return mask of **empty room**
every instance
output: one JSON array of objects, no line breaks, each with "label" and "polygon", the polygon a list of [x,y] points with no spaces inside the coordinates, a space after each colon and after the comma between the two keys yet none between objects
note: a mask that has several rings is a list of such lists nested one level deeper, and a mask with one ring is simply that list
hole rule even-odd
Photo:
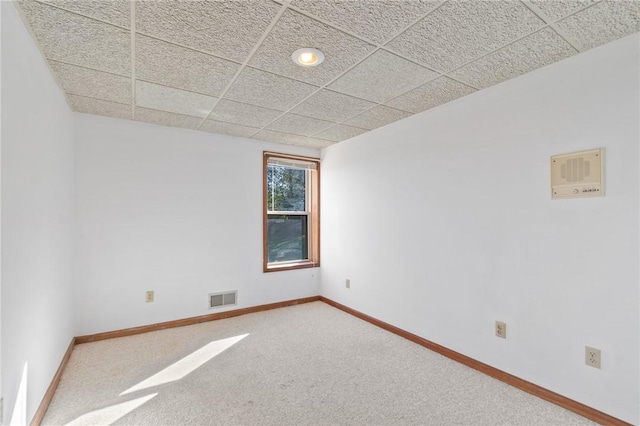
[{"label": "empty room", "polygon": [[1,2],[0,424],[15,425],[208,425],[301,424],[538,425],[640,424],[640,0],[23,0]]}]

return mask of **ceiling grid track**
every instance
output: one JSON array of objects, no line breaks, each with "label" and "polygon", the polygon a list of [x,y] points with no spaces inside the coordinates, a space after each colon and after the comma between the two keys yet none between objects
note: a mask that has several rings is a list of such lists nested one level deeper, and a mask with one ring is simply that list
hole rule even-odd
[{"label": "ceiling grid track", "polygon": [[[431,10],[417,18],[407,26],[399,31],[381,44],[373,42],[352,33],[318,18],[311,14],[303,12],[296,8],[290,6],[291,9],[308,17],[319,21],[333,28],[360,39],[375,46],[375,47],[370,53],[335,77],[313,92],[299,102],[288,109],[265,126],[261,128],[252,135],[251,138],[255,137],[260,131],[265,130],[274,123],[313,96],[317,93],[324,89],[329,90],[328,86],[336,81],[369,58],[379,50],[384,49],[384,45],[388,43],[402,33],[413,26],[446,3],[449,0],[444,0]],[[310,138],[325,131],[335,127],[354,117],[348,117],[348,118],[332,125],[309,136],[299,135],[305,137]],[[375,105],[359,114],[369,111],[383,104],[377,102]],[[369,100],[360,98],[352,95],[347,95],[370,102]],[[418,65],[425,66],[410,60],[409,61]],[[396,53],[385,49],[385,50],[397,55]],[[399,56],[403,59],[409,59]],[[428,66],[424,68],[430,69]],[[432,70],[437,73],[439,71]]]},{"label": "ceiling grid track", "polygon": [[[240,65],[243,63],[219,54],[215,54],[211,52],[203,50],[174,41],[163,38],[156,35],[152,35],[142,31],[138,30],[135,32],[140,35],[170,44],[199,53],[214,57],[220,59]],[[195,0],[189,0],[192,1],[197,1]],[[132,0],[137,1],[139,0]]]},{"label": "ceiling grid track", "polygon": [[[546,28],[551,28],[555,31],[572,47],[579,53],[583,50],[578,47],[578,43],[572,40],[554,23],[549,19],[535,6],[526,0],[520,0],[523,4],[541,19],[545,25],[494,49],[480,56],[474,58],[457,67],[445,72],[436,69],[429,65],[407,58],[386,46],[396,38],[416,25],[428,16],[436,11],[450,0],[444,0],[431,10],[421,16],[386,40],[382,44],[373,42],[333,24],[319,18],[314,15],[292,6],[290,8],[308,17],[345,33],[351,35],[376,46],[372,52],[325,84],[298,103],[293,106],[262,128],[249,137],[254,138],[260,131],[265,130],[274,123],[323,89],[331,90],[328,86],[336,81],[381,49],[440,74],[422,85],[427,84],[438,78],[445,77],[467,86],[477,91],[483,89],[451,75],[456,71],[524,39]],[[353,117],[349,117],[344,120],[315,133],[310,136],[298,135],[307,138],[311,138],[327,130],[342,124],[355,117],[379,106],[385,106],[390,101],[417,89],[413,87],[406,91],[381,102]],[[598,0],[589,6],[562,17],[563,20],[604,0]],[[347,95],[370,102],[370,100],[359,98],[353,95]],[[397,109],[397,107],[389,107]],[[292,78],[287,76],[283,77]]]},{"label": "ceiling grid track", "polygon": [[[527,0],[521,0],[521,2],[540,18],[569,44],[578,52],[583,51],[579,43],[572,38],[568,33],[561,28],[551,19],[534,4]],[[581,12],[594,5],[600,2],[598,1],[583,9],[579,11]],[[566,19],[569,15],[561,19]]]},{"label": "ceiling grid track", "polygon": [[[546,24],[528,33],[497,48],[481,55],[458,66],[443,74],[442,76],[449,78],[456,79],[451,75],[450,74],[484,58],[489,56],[505,48],[521,41],[545,29],[551,27],[545,23]],[[481,90],[483,88],[475,87],[469,83],[464,81],[458,80],[460,82],[464,84],[477,90]]]},{"label": "ceiling grid track", "polygon": [[[58,9],[62,11],[101,23],[123,29],[128,31],[130,28],[107,21],[98,18],[94,16],[90,16],[86,14],[78,12],[60,5],[56,3],[39,0],[31,0],[40,4],[45,5],[52,8]],[[131,2],[135,2],[137,0],[128,0]]]},{"label": "ceiling grid track", "polygon": [[287,3],[283,3],[280,9],[260,38],[255,44],[237,71],[232,79],[218,97],[211,110],[202,121],[197,128],[199,130],[202,126],[209,118],[218,104],[238,78],[262,43],[266,38],[277,23],[282,15],[286,10],[288,6]]},{"label": "ceiling grid track", "polygon": [[[95,7],[83,2],[56,2],[36,0],[15,3],[21,16],[44,57],[53,76],[74,111],[289,144],[321,148],[459,98],[640,30],[640,2],[620,2],[608,0],[546,2],[537,0],[483,2],[427,1],[331,2],[263,0],[247,5],[243,2],[185,2],[173,4],[116,0]],[[324,51],[329,63],[305,74],[292,64],[286,50],[312,46]]]}]

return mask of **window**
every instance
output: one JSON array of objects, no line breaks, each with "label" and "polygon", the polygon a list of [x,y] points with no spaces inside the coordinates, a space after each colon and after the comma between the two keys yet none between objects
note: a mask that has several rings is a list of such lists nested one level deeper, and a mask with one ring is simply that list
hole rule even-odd
[{"label": "window", "polygon": [[264,268],[264,272],[319,266],[319,183],[320,163],[317,159],[264,152],[264,159]]}]

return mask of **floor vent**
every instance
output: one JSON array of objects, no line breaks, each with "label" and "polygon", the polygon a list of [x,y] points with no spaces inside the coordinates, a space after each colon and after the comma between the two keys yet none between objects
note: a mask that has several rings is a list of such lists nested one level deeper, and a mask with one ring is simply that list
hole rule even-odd
[{"label": "floor vent", "polygon": [[209,308],[216,308],[229,305],[237,305],[237,291],[230,291],[232,292],[214,293],[209,294]]}]

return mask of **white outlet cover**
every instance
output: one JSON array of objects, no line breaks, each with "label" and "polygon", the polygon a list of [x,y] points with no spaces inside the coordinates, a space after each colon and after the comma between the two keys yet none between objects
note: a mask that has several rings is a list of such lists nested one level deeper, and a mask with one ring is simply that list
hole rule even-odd
[{"label": "white outlet cover", "polygon": [[500,321],[496,321],[495,324],[495,332],[496,336],[502,338],[506,339],[506,331],[507,333],[506,327],[506,323]]},{"label": "white outlet cover", "polygon": [[593,347],[585,346],[585,364],[592,367],[600,369],[601,367],[601,350]]}]

